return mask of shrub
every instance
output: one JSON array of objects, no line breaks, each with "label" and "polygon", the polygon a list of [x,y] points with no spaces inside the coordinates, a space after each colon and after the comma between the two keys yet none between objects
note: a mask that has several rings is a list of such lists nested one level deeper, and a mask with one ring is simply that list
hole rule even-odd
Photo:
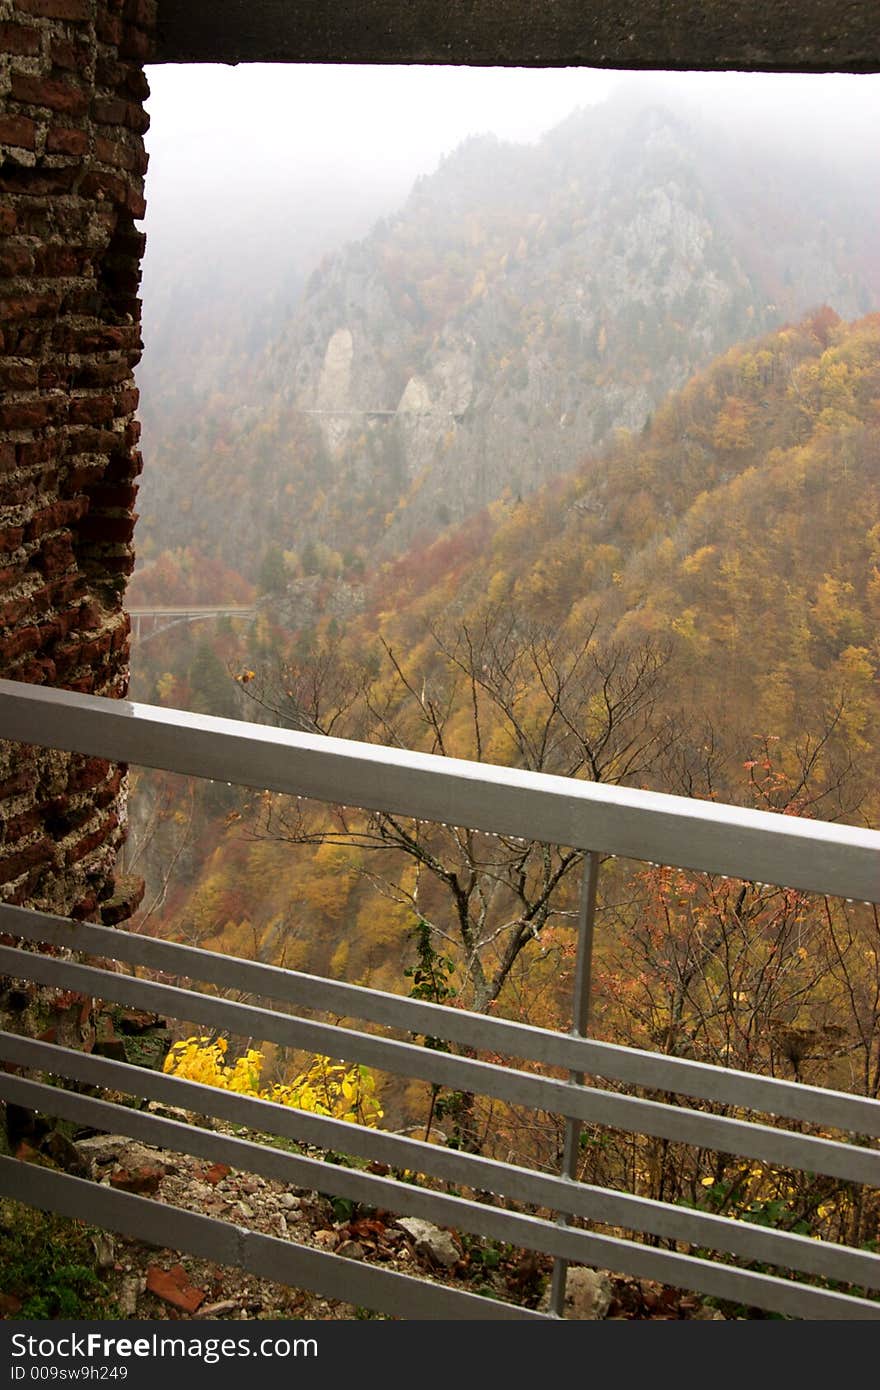
[{"label": "shrub", "polygon": [[376,1094],[375,1078],[369,1068],[356,1064],[336,1063],[321,1055],[313,1057],[307,1068],[287,1084],[275,1083],[267,1088],[261,1085],[264,1056],[259,1050],[250,1048],[233,1061],[227,1059],[228,1044],[226,1039],[196,1036],[174,1044],[164,1063],[164,1071],[185,1079],[252,1096],[353,1123],[376,1127],[384,1114]]}]

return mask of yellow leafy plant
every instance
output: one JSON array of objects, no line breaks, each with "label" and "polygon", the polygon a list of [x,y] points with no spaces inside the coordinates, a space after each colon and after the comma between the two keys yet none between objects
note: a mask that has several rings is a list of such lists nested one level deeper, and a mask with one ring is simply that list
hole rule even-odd
[{"label": "yellow leafy plant", "polygon": [[264,1056],[258,1049],[250,1048],[233,1061],[227,1058],[228,1041],[203,1035],[190,1037],[173,1045],[164,1061],[164,1072],[185,1079],[369,1127],[377,1127],[384,1113],[376,1093],[376,1081],[370,1069],[358,1064],[335,1063],[328,1057],[315,1055],[305,1070],[288,1083],[275,1083],[268,1087],[261,1085]]}]

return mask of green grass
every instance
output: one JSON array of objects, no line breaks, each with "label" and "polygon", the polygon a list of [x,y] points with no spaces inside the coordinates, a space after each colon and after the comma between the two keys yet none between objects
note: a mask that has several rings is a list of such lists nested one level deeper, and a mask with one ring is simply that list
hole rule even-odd
[{"label": "green grass", "polygon": [[105,1318],[114,1316],[115,1308],[107,1287],[97,1271],[91,1229],[79,1222],[36,1210],[10,1200],[2,1200],[0,1204],[0,1292],[21,1300],[21,1309],[15,1316],[22,1319],[62,1319]]}]

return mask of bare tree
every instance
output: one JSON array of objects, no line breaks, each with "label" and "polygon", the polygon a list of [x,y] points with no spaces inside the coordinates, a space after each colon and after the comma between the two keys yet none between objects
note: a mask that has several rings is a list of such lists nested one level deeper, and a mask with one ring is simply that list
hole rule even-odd
[{"label": "bare tree", "polygon": [[[342,659],[324,642],[295,665],[280,666],[247,687],[264,710],[291,727],[605,782],[640,782],[665,751],[672,731],[660,712],[669,658],[666,650],[649,642],[635,649],[601,643],[596,624],[577,636],[518,620],[510,610],[492,608],[476,622],[429,626],[415,658],[403,658],[388,642],[381,642],[378,660],[358,662]],[[365,871],[382,894],[409,905],[460,963],[460,991],[475,1010],[486,1011],[498,999],[517,961],[550,922],[572,914],[561,893],[562,885],[583,858],[580,850],[336,806],[328,816],[303,802],[266,796],[256,833],[302,844],[346,843],[377,857]],[[400,872],[407,863],[416,873]]]}]

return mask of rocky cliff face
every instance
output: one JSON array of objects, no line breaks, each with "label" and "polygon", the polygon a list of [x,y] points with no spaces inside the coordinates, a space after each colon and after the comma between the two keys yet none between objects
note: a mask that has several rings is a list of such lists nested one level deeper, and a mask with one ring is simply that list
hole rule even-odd
[{"label": "rocky cliff face", "polygon": [[[620,429],[639,430],[659,401],[723,348],[823,299],[852,314],[871,299],[826,223],[836,215],[830,194],[824,220],[811,225],[795,198],[776,208],[776,241],[757,233],[754,246],[723,203],[742,173],[730,151],[728,172],[709,169],[714,153],[705,135],[663,108],[636,110],[614,106],[574,117],[537,146],[519,149],[488,138],[470,141],[431,178],[420,182],[398,217],[340,255],[314,277],[299,312],[267,365],[270,378],[292,407],[312,419],[336,468],[357,475],[371,471],[394,492],[384,546],[395,550],[419,529],[457,520],[505,491],[525,494]],[[753,172],[754,198],[765,198],[774,173],[770,164]]]}]

